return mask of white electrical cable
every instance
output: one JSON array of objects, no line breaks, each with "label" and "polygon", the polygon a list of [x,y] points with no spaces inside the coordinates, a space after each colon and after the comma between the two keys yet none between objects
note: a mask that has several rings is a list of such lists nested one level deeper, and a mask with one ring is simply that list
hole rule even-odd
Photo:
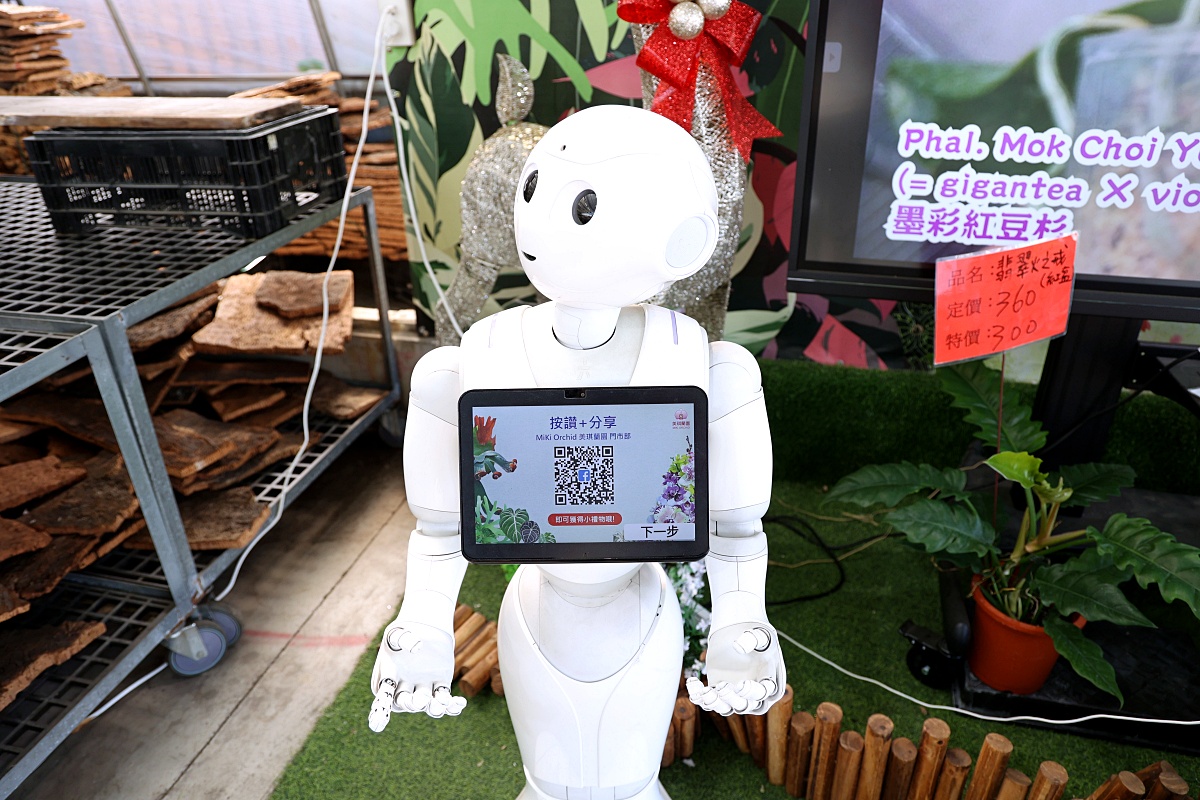
[{"label": "white electrical cable", "polygon": [[130,693],[160,673],[166,668],[167,664],[163,663],[132,683],[118,694],[111,698],[84,719],[84,723],[90,722],[99,717]]},{"label": "white electrical cable", "polygon": [[[275,513],[242,552],[228,583],[213,599],[219,601],[225,598],[235,585],[245,560],[256,545],[278,522],[281,517],[292,476],[296,468],[307,452],[311,437],[309,421],[311,402],[319,374],[327,332],[329,315],[329,282],[340,251],[355,177],[367,135],[370,106],[368,101],[363,108],[362,128],[347,179],[334,246],[322,285],[322,320],[312,369],[306,389],[302,413],[303,438],[301,448],[289,463],[283,474],[280,494],[276,499]],[[385,16],[381,16],[376,32],[372,65],[378,62],[382,46]],[[376,73],[373,68],[367,82],[366,97],[371,98]]]},{"label": "white electrical cable", "polygon": [[1173,725],[1192,726],[1200,725],[1200,720],[1166,720],[1101,713],[1093,714],[1071,719],[1052,719],[1034,716],[1022,715],[1003,717],[985,715],[965,709],[925,702],[891,687],[875,679],[857,674],[839,665],[802,644],[784,632],[777,630],[779,637],[825,664],[846,675],[857,680],[872,684],[906,700],[928,709],[947,711],[983,720],[995,722],[1017,722],[1022,721],[1061,725],[1069,725],[1099,719],[1144,723],[1148,722]]},{"label": "white electrical cable", "polygon": [[[406,217],[411,223],[417,242],[423,264],[439,299],[439,304],[443,306],[454,330],[461,340],[463,331],[444,293],[428,258],[412,192],[406,160],[404,141],[400,125],[400,115],[390,83],[385,54],[384,61],[380,66],[393,124],[395,140],[399,156],[400,172],[404,188],[407,205],[405,209]],[[391,6],[383,15],[384,20],[390,14],[399,13],[395,6]],[[372,74],[374,70],[373,61]]]}]

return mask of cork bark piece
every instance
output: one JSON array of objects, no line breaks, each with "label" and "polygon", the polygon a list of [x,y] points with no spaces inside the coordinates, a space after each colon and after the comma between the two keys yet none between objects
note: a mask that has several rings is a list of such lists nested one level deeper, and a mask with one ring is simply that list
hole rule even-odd
[{"label": "cork bark piece", "polygon": [[286,397],[286,390],[270,386],[247,384],[232,387],[208,398],[213,409],[224,422],[230,422],[251,413],[271,407]]},{"label": "cork bark piece", "polygon": [[119,449],[102,401],[89,398],[77,398],[49,392],[28,393],[13,401],[6,403],[0,416],[4,418],[47,425],[84,441],[114,452]]},{"label": "cork bark piece", "polygon": [[187,304],[169,310],[144,321],[128,329],[127,333],[131,349],[136,353],[143,351],[156,344],[181,336],[207,311],[217,305],[217,294],[209,294]]},{"label": "cork bark piece", "polygon": [[139,509],[139,503],[119,455],[104,453],[85,464],[88,474],[85,479],[25,513],[19,520],[24,524],[54,536],[72,534],[87,536],[98,536],[115,532]]},{"label": "cork bark piece", "polygon": [[47,534],[32,528],[17,521],[0,518],[0,562],[26,553],[35,551],[48,546],[51,542],[51,537]]},{"label": "cork bark piece", "polygon": [[186,478],[221,460],[238,448],[238,442],[230,438],[214,438],[214,433],[197,431],[196,426],[172,421],[171,415],[182,409],[176,409],[154,419],[155,427],[168,475],[173,478]]},{"label": "cork bark piece", "polygon": [[[179,509],[191,550],[199,550],[240,548],[249,544],[271,515],[271,506],[256,501],[254,493],[249,487],[238,487],[218,492],[207,492],[184,498],[179,502]],[[125,546],[136,549],[154,549],[149,533],[143,532],[128,539]]]},{"label": "cork bark piece", "polygon": [[[286,319],[259,307],[255,299],[258,288],[265,278],[265,274],[231,276],[218,304],[214,321],[194,334],[193,340],[198,352],[210,354],[245,354],[302,355],[315,353],[322,323],[319,317]],[[330,314],[325,343],[325,352],[330,355],[342,353],[352,330],[353,303],[346,303],[338,312]]]},{"label": "cork bark piece", "polygon": [[12,618],[29,610],[29,603],[18,595],[12,590],[6,586],[0,584],[0,623]]},{"label": "cork bark piece", "polygon": [[240,467],[247,461],[270,448],[279,438],[279,433],[272,429],[249,426],[237,423],[228,423],[209,419],[189,409],[175,409],[162,415],[162,420],[210,441],[225,441],[233,444],[232,450],[219,460],[212,463],[196,474],[211,475],[220,474]]},{"label": "cork bark piece", "polygon": [[58,625],[29,630],[15,629],[0,631],[0,710],[12,703],[20,692],[32,684],[39,675],[48,669],[61,664],[79,653],[106,631],[105,623],[97,621],[68,621]]},{"label": "cork bark piece", "polygon": [[314,394],[312,406],[322,413],[340,420],[353,420],[366,413],[388,393],[384,390],[370,387],[360,387],[352,386],[331,375],[323,374],[318,381]]},{"label": "cork bark piece", "polygon": [[205,359],[191,359],[186,365],[175,381],[176,385],[199,387],[207,389],[244,383],[259,384],[302,384],[308,382],[312,369],[305,363],[277,360],[249,360],[224,362]]},{"label": "cork bark piece", "polygon": [[129,520],[118,530],[114,533],[103,536],[95,546],[94,553],[96,559],[102,558],[131,537],[145,530],[147,524],[144,518],[140,514]]},{"label": "cork bark piece", "polygon": [[11,443],[7,444],[0,444],[0,467],[36,460],[44,456],[43,452],[31,446],[21,443]]},{"label": "cork bark piece", "polygon": [[[175,486],[178,491],[186,496],[201,491],[222,490],[230,488],[249,480],[268,468],[281,461],[292,458],[300,451],[304,439],[301,433],[289,433],[282,436],[270,449],[250,460],[240,467],[224,474],[210,477],[203,475],[188,483]],[[310,439],[310,444],[316,441],[315,433]]]},{"label": "cork bark piece", "polygon": [[0,444],[15,442],[41,430],[41,426],[18,422],[4,420],[0,420]]},{"label": "cork bark piece", "polygon": [[25,600],[30,600],[48,593],[70,572],[86,567],[96,559],[93,550],[96,541],[91,537],[69,535],[52,537],[52,542],[44,548],[9,560],[0,564],[0,583]]},{"label": "cork bark piece", "polygon": [[302,413],[305,390],[301,387],[289,387],[283,400],[261,411],[251,413],[239,420],[244,424],[265,427],[275,428]]},{"label": "cork bark piece", "polygon": [[[323,310],[322,296],[325,273],[308,273],[284,270],[266,272],[254,295],[258,305],[287,319],[293,319],[321,314]],[[353,273],[347,269],[330,272],[328,293],[330,313],[334,314],[353,301]]]},{"label": "cork bark piece", "polygon": [[157,361],[144,360],[135,367],[139,375],[146,380],[153,380],[166,373],[179,370],[194,354],[194,349],[190,342],[186,342],[167,353],[164,358],[160,353]]},{"label": "cork bark piece", "polygon": [[51,430],[46,437],[46,446],[47,454],[57,456],[63,463],[85,463],[100,452],[95,446],[57,430]]},{"label": "cork bark piece", "polygon": [[86,471],[80,466],[62,463],[56,456],[46,456],[37,460],[0,467],[0,510],[12,509],[81,480],[85,477]]}]

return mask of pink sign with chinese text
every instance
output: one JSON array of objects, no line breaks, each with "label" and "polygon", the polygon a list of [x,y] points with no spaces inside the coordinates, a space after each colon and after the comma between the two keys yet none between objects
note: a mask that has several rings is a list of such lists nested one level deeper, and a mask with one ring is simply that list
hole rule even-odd
[{"label": "pink sign with chinese text", "polygon": [[1075,256],[1078,234],[1074,233],[1024,245],[941,259],[936,262],[934,354],[935,366],[994,355],[1033,342],[1061,335],[1066,330],[1075,276]]}]

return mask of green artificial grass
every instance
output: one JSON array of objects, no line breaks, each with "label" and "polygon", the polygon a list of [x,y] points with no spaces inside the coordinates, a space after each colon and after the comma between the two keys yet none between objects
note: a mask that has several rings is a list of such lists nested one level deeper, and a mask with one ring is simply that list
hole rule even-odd
[{"label": "green artificial grass", "polygon": [[[519,755],[504,700],[486,692],[470,700],[461,718],[432,720],[422,715],[394,715],[383,734],[372,734],[365,724],[371,701],[368,683],[376,645],[370,646],[347,685],[317,723],[311,736],[283,775],[273,795],[276,800],[324,798],[422,800],[493,800],[515,797],[524,783]],[[769,608],[775,627],[848,669],[877,679],[926,702],[950,705],[949,693],[931,690],[911,677],[904,662],[908,643],[897,631],[906,618],[928,628],[941,629],[936,575],[928,557],[891,537],[845,559],[846,584],[827,597]],[[1136,770],[1166,756],[1193,787],[1200,785],[1200,759],[1011,724],[976,721],[948,711],[930,712],[873,686],[846,677],[785,642],[783,646],[797,709],[814,710],[819,702],[833,701],[844,709],[843,729],[863,730],[872,713],[885,713],[895,721],[895,736],[919,740],[922,721],[931,713],[951,724],[951,745],[976,756],[987,732],[998,731],[1014,742],[1011,766],[1033,776],[1043,759],[1061,762],[1071,774],[1065,797],[1084,797],[1116,770]],[[675,800],[788,797],[782,788],[768,785],[764,773],[705,722],[690,765],[678,762],[662,771],[661,780]],[[825,553],[778,524],[768,524],[773,565],[768,574],[768,601],[823,592],[836,584],[837,570],[829,564],[792,565],[823,558]],[[817,520],[811,515],[834,513],[820,507],[821,489],[812,483],[777,481],[770,516],[798,516],[808,519],[830,545],[855,542],[878,533],[870,524]],[[505,584],[501,567],[476,565],[469,568],[460,598],[495,620]]]}]

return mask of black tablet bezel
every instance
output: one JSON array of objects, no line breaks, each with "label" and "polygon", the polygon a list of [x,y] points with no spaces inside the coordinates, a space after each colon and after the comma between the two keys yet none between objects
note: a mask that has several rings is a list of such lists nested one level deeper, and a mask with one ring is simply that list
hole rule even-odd
[{"label": "black tablet bezel", "polygon": [[[513,389],[480,389],[467,391],[460,396],[458,409],[459,445],[460,530],[463,554],[469,561],[477,563],[584,563],[607,562],[672,562],[697,560],[707,555],[709,543],[708,397],[703,390],[695,386],[600,387]],[[539,406],[668,404],[677,402],[690,403],[695,410],[694,443],[694,466],[696,478],[696,539],[689,541],[679,541],[507,544],[477,544],[474,535],[475,494],[474,483],[473,411],[476,407],[497,406]],[[467,520],[472,523],[468,535]]]}]

